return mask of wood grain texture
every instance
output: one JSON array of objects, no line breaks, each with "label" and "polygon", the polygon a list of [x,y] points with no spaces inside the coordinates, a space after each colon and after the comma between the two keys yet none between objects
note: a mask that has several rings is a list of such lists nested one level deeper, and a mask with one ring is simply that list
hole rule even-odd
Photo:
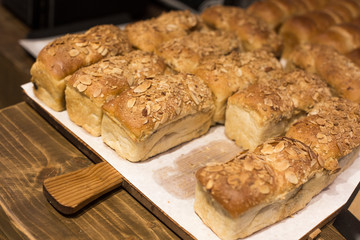
[{"label": "wood grain texture", "polygon": [[83,169],[50,178],[45,179],[43,185],[43,191],[45,196],[52,205],[60,212],[64,214],[74,214],[93,201],[105,194],[117,188],[121,187],[123,180],[122,175],[107,162],[102,162]]},{"label": "wood grain texture", "polygon": [[32,109],[23,102],[0,111],[0,184],[1,188],[0,195],[0,238],[9,239],[180,239],[170,230],[124,190],[120,188],[109,193],[97,200],[94,204],[75,215],[67,217],[56,211],[47,201],[42,192],[42,184],[45,179],[84,168],[93,164],[77,149],[71,144]]}]

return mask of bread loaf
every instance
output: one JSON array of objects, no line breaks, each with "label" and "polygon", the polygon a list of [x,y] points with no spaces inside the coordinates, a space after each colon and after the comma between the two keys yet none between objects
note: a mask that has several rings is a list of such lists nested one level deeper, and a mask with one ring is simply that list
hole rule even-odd
[{"label": "bread loaf", "polygon": [[202,24],[200,20],[198,15],[192,13],[186,10],[187,11],[172,11],[164,13],[157,17],[150,19],[139,21],[126,25],[125,29],[130,42],[135,48],[146,51],[153,51],[162,43],[174,38],[180,37],[188,35],[192,31],[202,27]]},{"label": "bread loaf", "polygon": [[272,29],[276,29],[281,26],[282,23],[291,16],[300,15],[310,11],[322,8],[329,0],[322,0],[318,1],[308,0],[263,0],[259,1],[256,1],[249,6],[246,11],[251,15],[255,16],[261,19],[269,25]]},{"label": "bread loaf", "polygon": [[120,55],[131,51],[131,46],[125,33],[117,27],[112,25],[102,25],[91,28],[83,34],[68,34],[58,38],[43,48],[40,52],[36,60],[31,69],[31,80],[34,84],[34,92],[37,97],[49,107],[56,111],[61,111],[65,109],[65,97],[64,93],[66,84],[64,79],[80,68],[94,63],[105,57],[110,56]]},{"label": "bread loaf", "polygon": [[229,97],[239,90],[243,89],[256,82],[260,78],[265,78],[267,75],[272,74],[272,70],[281,69],[280,62],[275,58],[273,54],[263,50],[255,50],[257,51],[245,52],[232,52],[231,54],[217,57],[209,58],[203,61],[196,70],[195,74],[204,80],[211,90],[214,96],[215,107],[214,122],[220,123],[224,123],[225,119],[225,112],[227,100]]},{"label": "bread loaf", "polygon": [[286,136],[300,141],[311,147],[314,152],[318,155],[319,162],[321,166],[330,171],[337,171],[339,167],[338,162],[339,159],[351,153],[360,143],[360,105],[358,104],[342,98],[335,98],[322,102],[316,105],[306,118],[301,119],[292,125],[287,132]]},{"label": "bread loaf", "polygon": [[163,43],[155,51],[155,53],[163,58],[168,65],[176,71],[188,73],[193,73],[199,65],[201,61],[210,56],[220,57],[221,56],[226,55],[233,51],[242,51],[242,46],[234,33],[218,30],[212,31],[195,31],[186,36],[173,39]]},{"label": "bread loaf", "polygon": [[201,79],[189,74],[169,74],[167,75],[160,75],[150,79],[145,79],[137,85],[122,93],[112,100],[103,105],[104,113],[102,124],[102,137],[104,142],[112,148],[123,158],[133,162],[146,160],[150,157],[163,152],[182,143],[193,139],[206,133],[211,126],[214,110],[214,106],[211,92]]},{"label": "bread loaf", "polygon": [[328,83],[336,94],[355,102],[360,103],[360,68],[347,57],[339,53],[333,48],[322,45],[316,45],[306,44],[296,48],[291,54],[289,59],[288,66],[293,66],[301,68],[309,72],[312,72],[317,74]]},{"label": "bread loaf", "polygon": [[[204,167],[196,172],[197,184],[195,198],[194,209],[203,221],[222,239],[232,239],[243,238],[263,228],[290,216],[305,207],[308,202],[331,183],[341,171],[347,168],[358,155],[360,142],[360,118],[359,105],[348,101],[332,99],[315,109],[303,121],[316,125],[315,129],[305,127],[301,129],[295,126],[296,130],[291,130],[288,135],[300,138],[311,145],[298,140],[287,137],[280,137],[270,140],[259,146],[253,151],[243,152],[227,163]],[[327,165],[324,156],[328,159],[334,159],[336,164]],[[338,144],[342,151],[331,149]],[[341,119],[341,124],[337,125],[337,119]],[[339,118],[333,118],[334,113]],[[325,141],[323,135],[327,136]],[[317,119],[315,123],[312,119]]]},{"label": "bread loaf", "polygon": [[283,58],[287,58],[293,49],[298,45],[310,42],[312,38],[334,25],[347,22],[360,16],[360,3],[356,1],[352,0],[346,0],[342,1],[330,1],[323,9],[306,13],[302,15],[296,16],[290,18],[284,23],[280,29],[279,33],[283,37],[284,43],[284,49],[282,55]]},{"label": "bread loaf", "polygon": [[253,149],[268,139],[272,137],[283,135],[290,124],[310,110],[317,103],[329,98],[331,95],[330,91],[327,87],[325,82],[315,75],[306,73],[300,69],[292,72],[274,75],[267,79],[263,78],[256,83],[240,91],[229,97],[227,105],[225,123],[225,134],[231,139],[235,140],[236,144],[245,149]]},{"label": "bread loaf", "polygon": [[350,52],[360,47],[360,18],[358,18],[353,21],[332,26],[327,30],[317,35],[311,39],[311,43],[325,45],[330,46],[336,49],[339,53],[345,54]]},{"label": "bread loaf", "polygon": [[112,99],[117,95],[133,86],[141,79],[148,78],[152,78],[159,74],[163,74],[166,70],[166,66],[162,59],[154,54],[137,50],[126,54],[123,56],[116,56],[107,58],[87,67],[82,68],[75,72],[68,80],[65,92],[66,104],[67,112],[71,121],[81,126],[93,136],[101,136],[101,124],[103,113],[102,108],[103,104]]},{"label": "bread loaf", "polygon": [[275,55],[279,55],[282,49],[282,40],[266,23],[259,19],[251,15],[247,14],[245,10],[239,7],[223,6],[213,6],[206,9],[202,12],[201,17],[205,23],[212,27],[217,29],[221,29],[234,32],[238,37],[241,41],[243,46],[246,51],[250,51],[262,48],[274,53]]}]

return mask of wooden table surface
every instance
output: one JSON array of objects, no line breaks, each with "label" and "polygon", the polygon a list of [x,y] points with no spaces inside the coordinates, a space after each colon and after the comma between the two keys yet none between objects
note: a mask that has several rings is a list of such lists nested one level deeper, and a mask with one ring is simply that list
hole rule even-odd
[{"label": "wooden table surface", "polygon": [[42,186],[44,179],[86,167],[93,163],[88,159],[74,146],[58,132],[28,105],[23,102],[0,111],[0,184],[2,189],[0,193],[0,238],[11,239],[180,239],[178,237],[123,189],[117,189],[98,200],[93,204],[76,215],[72,216],[65,216],[56,211],[47,201],[42,192]]},{"label": "wooden table surface", "polygon": [[[56,211],[47,201],[43,194],[42,187],[44,179],[86,167],[93,163],[82,153],[26,103],[22,102],[20,85],[30,80],[29,72],[33,59],[16,43],[20,39],[26,37],[28,29],[10,13],[0,5],[0,86],[2,90],[0,96],[0,223],[0,239],[161,239],[178,239],[180,238],[136,200],[126,191],[120,188],[115,190],[98,200],[74,216],[65,216]],[[321,232],[315,239],[344,239],[330,223],[321,228]]]}]

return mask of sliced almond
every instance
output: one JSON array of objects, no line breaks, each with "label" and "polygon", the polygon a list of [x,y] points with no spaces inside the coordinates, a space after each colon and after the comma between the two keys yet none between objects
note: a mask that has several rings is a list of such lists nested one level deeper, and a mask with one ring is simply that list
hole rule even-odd
[{"label": "sliced almond", "polygon": [[278,153],[282,151],[285,147],[285,143],[283,141],[279,142],[276,146],[275,145],[274,152]]},{"label": "sliced almond", "polygon": [[156,104],[153,105],[153,111],[156,112],[160,110],[161,109],[161,105],[156,103]]},{"label": "sliced almond", "polygon": [[264,104],[271,107],[272,105],[273,107],[273,101],[271,99],[267,98],[264,99]]},{"label": "sliced almond", "polygon": [[320,125],[325,125],[326,124],[326,120],[322,118],[320,118],[316,120],[316,124],[317,123]]},{"label": "sliced almond", "polygon": [[79,47],[84,47],[88,45],[89,44],[85,41],[83,42],[78,42],[74,44]]},{"label": "sliced almond", "polygon": [[83,47],[82,49],[81,47],[81,52],[85,54],[86,55],[90,54],[89,53],[89,52],[88,48]]},{"label": "sliced almond", "polygon": [[83,76],[80,80],[81,83],[88,86],[91,85],[92,81],[90,78],[84,76],[84,78]]},{"label": "sliced almond", "polygon": [[291,158],[294,158],[298,156],[297,152],[292,148],[286,148],[285,151],[289,154]]},{"label": "sliced almond", "polygon": [[106,56],[109,52],[109,51],[106,47],[101,53],[102,56]]},{"label": "sliced almond", "polygon": [[324,144],[328,143],[328,140],[326,135],[321,133],[318,133],[316,136],[318,140],[319,143],[324,143]]},{"label": "sliced almond", "polygon": [[156,123],[155,121],[154,130],[158,129],[159,125],[160,127],[160,122],[158,120]]},{"label": "sliced almond", "polygon": [[80,82],[77,86],[77,88],[79,92],[83,92],[87,89],[87,85],[85,85],[81,83]]},{"label": "sliced almond", "polygon": [[169,116],[170,115],[166,112],[165,111],[162,117],[160,122],[162,123],[160,124],[163,124],[168,120]]},{"label": "sliced almond", "polygon": [[196,104],[197,106],[200,102],[196,94],[192,91],[190,91],[190,95],[192,99]]},{"label": "sliced almond", "polygon": [[129,86],[132,86],[134,83],[134,79],[132,77],[128,77],[127,80]]},{"label": "sliced almond", "polygon": [[97,50],[97,52],[101,54],[103,52],[105,48],[104,46],[100,46]]},{"label": "sliced almond", "polygon": [[128,108],[132,108],[135,104],[136,100],[136,98],[132,98],[128,100],[127,105]]},{"label": "sliced almond", "polygon": [[244,74],[243,73],[241,68],[238,68],[236,72],[236,74],[239,78],[240,77]]},{"label": "sliced almond", "polygon": [[78,79],[74,82],[73,87],[75,87],[75,89],[80,82]]},{"label": "sliced almond", "polygon": [[269,186],[265,184],[266,185],[260,185],[259,188],[260,193],[265,194],[269,194],[270,192],[270,187]]},{"label": "sliced almond", "polygon": [[262,150],[261,148],[261,153],[265,155],[272,154],[274,151],[274,149],[272,145],[268,144],[264,144]]},{"label": "sliced almond", "polygon": [[72,57],[76,57],[75,56],[79,55],[80,52],[76,49],[72,49],[69,51],[69,55]]},{"label": "sliced almond", "polygon": [[112,72],[116,74],[122,74],[123,72],[123,70],[119,68],[116,67],[112,69]]},{"label": "sliced almond", "polygon": [[102,89],[101,88],[97,88],[93,93],[93,97],[95,98],[99,96],[100,96],[100,95],[102,91]]},{"label": "sliced almond", "polygon": [[237,184],[241,183],[241,177],[238,175],[231,175],[227,177],[227,183],[230,185],[239,185]]},{"label": "sliced almond", "polygon": [[251,161],[247,160],[245,160],[244,163],[244,169],[247,171],[252,171],[254,168],[254,166]]},{"label": "sliced almond", "polygon": [[151,82],[149,81],[144,81],[143,83],[138,86],[134,89],[134,93],[142,93],[144,92],[151,87]]},{"label": "sliced almond", "polygon": [[210,179],[207,183],[205,187],[208,191],[209,190],[214,186],[214,182],[213,179]]},{"label": "sliced almond", "polygon": [[288,160],[284,159],[283,160],[277,161],[273,163],[274,168],[279,171],[283,171],[287,170],[290,166],[290,162]]},{"label": "sliced almond", "polygon": [[165,29],[166,27],[166,31],[170,31],[169,32],[173,31],[177,29],[177,26],[173,24],[170,24],[166,25]]},{"label": "sliced almond", "polygon": [[286,170],[285,175],[286,180],[293,184],[297,184],[298,183],[298,179],[296,175],[293,171],[287,171]]}]

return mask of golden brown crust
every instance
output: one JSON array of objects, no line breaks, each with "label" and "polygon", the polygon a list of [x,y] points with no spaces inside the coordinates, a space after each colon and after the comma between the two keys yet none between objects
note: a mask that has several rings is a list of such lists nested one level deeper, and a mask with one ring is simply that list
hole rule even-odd
[{"label": "golden brown crust", "polygon": [[315,11],[306,14],[293,17],[289,19],[284,23],[280,29],[279,34],[283,37],[284,43],[284,50],[282,54],[282,58],[287,58],[291,53],[292,50],[297,46],[306,42],[310,41],[310,39],[319,34],[320,29],[324,30],[330,26],[336,24],[332,17],[328,14],[322,11]]},{"label": "golden brown crust", "polygon": [[146,20],[140,21],[135,22],[130,24],[125,27],[128,37],[132,45],[136,48],[146,51],[153,51],[162,43],[171,39],[179,37],[185,36],[193,30],[201,27],[200,20],[198,16],[186,10],[187,11],[172,11],[163,13],[158,17]]},{"label": "golden brown crust", "polygon": [[148,78],[152,78],[159,74],[163,74],[166,70],[166,66],[162,59],[151,53],[140,51],[139,50],[128,53],[123,56],[117,56],[104,59],[97,63],[79,70],[69,78],[67,85],[75,88],[80,92],[84,94],[101,107],[106,102],[114,97],[114,96],[136,84],[139,79]]},{"label": "golden brown crust", "polygon": [[277,87],[280,91],[284,91],[291,99],[293,103],[295,108],[299,111],[309,112],[316,104],[325,100],[331,97],[331,93],[325,81],[318,76],[314,74],[308,73],[299,69],[297,69],[284,75],[283,80],[277,81],[275,80],[267,82]]},{"label": "golden brown crust", "polygon": [[271,74],[272,70],[281,69],[281,65],[274,55],[264,50],[258,50],[256,51],[239,53],[241,52],[234,52],[225,56],[215,57],[204,60],[199,66],[195,72],[195,74],[204,80],[214,94],[216,108],[216,112],[214,116],[214,121],[216,122],[223,123],[225,119],[225,111],[227,98],[237,91],[243,89],[259,80],[261,78],[266,78],[267,75]]},{"label": "golden brown crust", "polygon": [[257,1],[253,3],[252,3],[247,10],[246,10],[248,14],[252,15],[261,19],[268,24],[270,28],[274,29],[280,25],[288,16],[288,13],[286,12],[279,6],[273,1]]},{"label": "golden brown crust", "polygon": [[327,170],[334,171],[338,169],[338,160],[348,154],[360,144],[360,108],[359,104],[340,98],[334,98],[327,101],[322,102],[316,105],[314,109],[304,118],[295,123],[291,126],[286,134],[287,137],[293,138],[303,142],[309,146],[319,157],[320,164]]},{"label": "golden brown crust", "polygon": [[173,39],[161,44],[155,53],[164,58],[166,63],[175,70],[179,72],[193,73],[203,59],[210,56],[221,56],[226,55],[233,51],[242,50],[242,47],[235,34],[219,30],[212,31],[195,31],[186,36]]},{"label": "golden brown crust", "polygon": [[312,109],[315,104],[326,99],[330,98],[331,94],[324,81],[312,74],[309,74],[301,70],[296,70],[289,73],[285,73],[281,71],[276,71],[267,78],[262,78],[257,82],[229,97],[227,106],[225,124],[225,133],[230,139],[234,139],[236,144],[246,149],[252,149],[262,143],[269,138],[284,134],[290,123]]},{"label": "golden brown crust", "polygon": [[297,48],[293,51],[289,60],[289,63],[306,70],[310,72],[316,73],[330,85],[334,89],[337,94],[354,102],[360,103],[360,69],[349,59],[332,48],[320,45],[308,45],[303,45]]},{"label": "golden brown crust", "polygon": [[304,183],[314,175],[321,168],[316,155],[309,147],[297,140],[282,137],[270,140],[256,148],[253,152],[243,152],[230,161],[224,164],[209,166],[202,168],[196,172],[196,177],[200,183],[215,200],[234,218],[245,212],[253,207],[264,203],[268,203],[280,198],[288,192]]},{"label": "golden brown crust", "polygon": [[215,28],[235,32],[240,40],[241,40],[245,50],[249,51],[261,48],[263,48],[275,53],[276,55],[280,54],[282,46],[282,41],[280,37],[274,31],[268,27],[266,23],[259,19],[246,13],[246,11],[240,7],[220,6],[213,6],[206,9],[202,12],[201,17],[205,23]]},{"label": "golden brown crust", "polygon": [[311,39],[322,32],[326,31],[330,27],[336,24],[347,22],[359,16],[360,12],[360,5],[354,1],[350,0],[343,1],[330,1],[323,9],[306,13],[302,15],[293,17],[288,19],[282,26],[280,30],[280,34],[284,40],[284,48],[283,57],[288,57],[291,52],[293,48],[300,44],[303,44],[311,41]]},{"label": "golden brown crust", "polygon": [[334,48],[338,51],[343,54],[347,53],[355,49],[360,47],[360,25],[353,23],[345,23],[337,25],[331,27],[326,31],[322,33],[315,36],[311,41],[312,43],[316,44],[320,44],[330,46]]},{"label": "golden brown crust", "polygon": [[46,70],[56,79],[62,79],[75,71],[81,67],[89,65],[96,62],[105,57],[119,55],[131,51],[131,47],[125,33],[117,27],[112,25],[100,25],[90,29],[83,34],[68,34],[58,38],[43,48],[39,54],[37,60],[43,63]]},{"label": "golden brown crust", "polygon": [[119,95],[114,99],[105,104],[103,108],[107,114],[121,123],[123,127],[132,133],[133,141],[143,141],[159,128],[163,125],[181,118],[185,116],[195,114],[201,112],[212,112],[214,109],[213,101],[211,92],[201,79],[189,74],[178,74],[176,75],[160,75],[150,79],[145,79],[137,85],[131,87],[131,89]]},{"label": "golden brown crust", "polygon": [[139,79],[152,78],[165,72],[166,66],[161,58],[151,53],[140,51],[133,51],[123,56],[116,56],[107,58],[87,67],[82,68],[77,71],[68,79],[66,91],[66,105],[69,118],[75,123],[81,126],[91,134],[97,136],[101,136],[102,107],[104,103],[114,98],[115,96],[128,89],[139,81]]},{"label": "golden brown crust", "polygon": [[318,103],[328,99],[331,97],[330,89],[328,88],[326,83],[316,75],[298,69],[287,73],[281,71],[270,74],[265,78],[261,78],[258,82],[238,92],[229,98],[229,104],[240,104],[248,107],[250,111],[255,111],[267,121],[277,116],[274,112],[278,111],[283,113],[279,116],[279,119],[288,118],[295,114],[294,110],[308,112]]},{"label": "golden brown crust", "polygon": [[57,111],[65,110],[65,99],[64,95],[65,87],[65,83],[64,78],[80,68],[94,63],[105,57],[118,55],[126,53],[132,50],[129,42],[124,32],[117,27],[112,25],[102,25],[91,28],[83,34],[69,34],[56,39],[41,50],[36,61],[31,68],[32,81],[34,84],[34,91],[36,96],[51,108]]},{"label": "golden brown crust", "polygon": [[284,119],[289,119],[293,116],[294,110],[294,105],[291,99],[288,94],[284,91],[280,91],[272,86],[258,82],[249,86],[249,87],[232,95],[228,100],[228,105],[240,105],[244,109],[249,112],[255,112],[260,118],[258,122],[259,126],[263,126],[268,122],[278,122]]},{"label": "golden brown crust", "polygon": [[264,0],[260,1],[257,1],[250,5],[246,12],[257,17],[261,19],[267,23],[273,29],[278,27],[288,18],[295,15],[300,15],[306,12],[321,8],[328,2],[328,0],[318,1],[300,0],[296,1],[286,0]]}]

